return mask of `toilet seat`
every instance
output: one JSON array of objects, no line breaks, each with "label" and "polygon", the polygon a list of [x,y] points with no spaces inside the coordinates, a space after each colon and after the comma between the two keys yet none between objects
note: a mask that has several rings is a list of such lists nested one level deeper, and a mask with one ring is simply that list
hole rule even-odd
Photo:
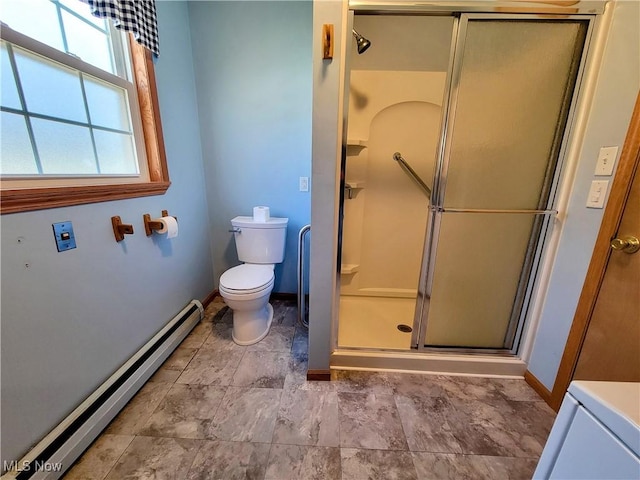
[{"label": "toilet seat", "polygon": [[274,278],[274,272],[272,266],[268,265],[252,264],[243,264],[225,271],[220,278],[219,285],[219,290],[227,292],[234,295],[245,295],[257,293],[273,286]]}]

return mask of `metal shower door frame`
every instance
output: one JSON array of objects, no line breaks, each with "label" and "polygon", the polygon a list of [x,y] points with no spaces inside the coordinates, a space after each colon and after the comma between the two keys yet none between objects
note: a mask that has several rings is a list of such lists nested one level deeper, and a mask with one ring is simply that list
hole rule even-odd
[{"label": "metal shower door frame", "polygon": [[[534,291],[537,269],[542,257],[545,243],[551,232],[552,220],[557,213],[553,208],[558,187],[564,170],[563,165],[574,117],[594,26],[594,15],[562,15],[559,19],[556,15],[509,13],[463,13],[454,25],[453,36],[443,110],[440,138],[426,233],[411,343],[412,348],[425,352],[434,351],[439,352],[448,351],[460,353],[475,353],[509,355],[516,355],[526,318],[528,304]],[[479,19],[500,20],[579,20],[588,22],[583,48],[579,60],[579,65],[558,153],[556,167],[551,181],[546,208],[540,205],[538,210],[519,211],[514,213],[526,213],[542,217],[542,222],[536,221],[538,228],[537,239],[530,242],[526,256],[529,262],[530,275],[526,279],[526,284],[517,288],[523,297],[514,301],[522,306],[517,314],[513,310],[505,338],[505,345],[503,349],[459,347],[425,347],[431,293],[433,288],[434,272],[442,214],[446,212],[465,211],[464,209],[444,209],[444,198],[452,143],[451,130],[454,126],[468,22]],[[499,213],[495,210],[486,212]],[[479,213],[483,210],[473,210]]]},{"label": "metal shower door frame", "polygon": [[443,98],[440,128],[440,138],[436,154],[434,177],[429,204],[422,263],[420,271],[411,342],[411,348],[418,348],[425,336],[422,332],[423,325],[422,319],[427,317],[429,298],[433,281],[433,272],[428,269],[430,258],[427,254],[435,249],[439,232],[439,224],[436,220],[432,206],[443,196],[442,180],[443,162],[448,149],[446,140],[449,136],[449,115],[451,108],[452,94],[456,53],[458,46],[460,17],[455,16],[453,24],[447,73]]}]

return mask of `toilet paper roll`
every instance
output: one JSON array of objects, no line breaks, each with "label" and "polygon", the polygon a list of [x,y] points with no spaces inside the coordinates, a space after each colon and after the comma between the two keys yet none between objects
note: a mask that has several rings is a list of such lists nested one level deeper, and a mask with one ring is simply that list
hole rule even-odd
[{"label": "toilet paper roll", "polygon": [[265,206],[257,206],[253,208],[253,218],[255,222],[265,223],[269,220],[270,216],[270,214],[269,207]]},{"label": "toilet paper roll", "polygon": [[166,238],[170,238],[169,239],[177,237],[178,233],[178,224],[176,218],[171,216],[163,217],[153,219],[151,220],[155,222],[159,222],[162,224],[162,228],[156,231],[156,233],[161,234],[166,234]]}]

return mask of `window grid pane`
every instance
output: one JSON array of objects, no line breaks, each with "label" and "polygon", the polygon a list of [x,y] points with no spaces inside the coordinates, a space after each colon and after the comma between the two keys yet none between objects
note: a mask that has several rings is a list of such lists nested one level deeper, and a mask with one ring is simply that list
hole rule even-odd
[{"label": "window grid pane", "polygon": [[[94,175],[98,173],[92,136],[89,128],[60,122],[34,118],[32,122],[35,140],[37,145],[44,174],[57,175]],[[66,139],[62,145],[59,141],[60,137]]]},{"label": "window grid pane", "polygon": [[20,84],[24,93],[26,109],[30,112],[78,122],[87,122],[78,71],[39,56],[20,48],[13,47]]},{"label": "window grid pane", "polygon": [[[21,113],[26,124],[26,134],[21,137],[29,142],[17,141],[21,139],[8,134],[7,138],[16,138],[15,147],[4,141],[2,147],[3,151],[11,156],[11,161],[0,164],[0,174],[76,175],[135,175],[139,173],[134,144],[126,90],[39,56],[6,42],[8,48],[2,50],[7,56],[9,64],[16,63],[16,56],[28,58],[32,72],[24,68],[25,62],[20,62],[27,75],[30,93],[25,101],[19,66],[15,82],[23,99],[20,106],[2,104],[3,118],[6,113]],[[52,75],[33,75],[34,71],[44,66],[55,69],[69,80],[69,74],[78,79],[79,90],[76,111],[67,119],[57,116],[61,109],[55,109],[50,112],[33,112],[29,107],[29,99],[41,94],[42,89],[33,87],[38,83],[37,78],[45,77],[50,85]],[[109,89],[112,105],[104,112],[104,106],[99,108],[99,102],[94,91],[98,85]],[[90,100],[87,96],[93,96],[95,117],[106,124],[97,127],[90,117]],[[41,99],[31,103],[42,106],[46,111],[51,105]],[[25,144],[31,149],[31,157],[12,153],[25,151]],[[65,108],[69,106],[69,95],[58,95],[65,99]],[[116,142],[110,146],[104,141],[110,138]],[[24,166],[14,165],[15,161],[23,161]],[[59,138],[66,138],[64,145],[59,143]],[[87,89],[92,90],[92,95],[87,95]],[[13,49],[19,50],[17,56]]]},{"label": "window grid pane", "polygon": [[56,0],[62,10],[72,13],[76,17],[84,19],[88,23],[92,24],[99,30],[106,34],[108,29],[106,25],[105,19],[100,18],[95,16],[91,13],[89,8],[76,8],[78,0]]},{"label": "window grid pane", "polygon": [[79,57],[85,61],[118,76],[112,42],[106,20],[92,16],[89,7],[86,3],[82,9],[78,3],[61,2],[57,0],[53,0],[58,8],[60,29],[65,42],[66,52]]},{"label": "window grid pane", "polygon": [[25,8],[24,0],[2,0],[2,7],[0,10],[0,19],[10,27],[26,35],[61,51],[65,51],[58,23],[56,17],[56,6],[47,0],[30,1],[30,8]]},{"label": "window grid pane", "polygon": [[135,155],[135,148],[132,135],[116,133],[98,129],[94,129],[93,132],[98,158],[98,167],[103,174],[139,174],[138,165]]},{"label": "window grid pane", "polygon": [[11,62],[6,42],[2,42],[1,49],[1,63],[0,67],[2,74],[0,75],[1,79],[0,89],[0,105],[20,109],[22,105],[19,96]]},{"label": "window grid pane", "polygon": [[62,27],[67,46],[67,51],[83,60],[111,73],[115,73],[114,64],[108,36],[102,31],[97,29],[82,19],[65,12],[62,15]]},{"label": "window grid pane", "polygon": [[[2,0],[2,9],[0,9],[0,20],[6,23],[13,29],[63,52],[78,56],[87,62],[110,73],[125,78],[124,73],[116,70],[116,58],[122,54],[114,51],[114,45],[120,50],[119,42],[113,42],[107,20],[93,17],[89,9],[89,5],[77,0],[61,2],[57,0],[30,0],[30,8],[25,8],[24,0]],[[78,40],[84,37],[90,38],[89,46]],[[90,49],[97,45],[102,45],[97,49]],[[98,37],[103,38],[101,42]]]},{"label": "window grid pane", "polygon": [[0,125],[2,132],[0,139],[0,172],[8,174],[38,174],[40,169],[39,164],[36,160],[32,146],[29,130],[25,116],[6,112],[2,112],[1,116]]},{"label": "window grid pane", "polygon": [[129,116],[129,108],[127,100],[126,92],[120,88],[83,74],[83,83],[89,114],[90,122],[92,125],[128,132],[132,131],[130,127],[131,123]]}]

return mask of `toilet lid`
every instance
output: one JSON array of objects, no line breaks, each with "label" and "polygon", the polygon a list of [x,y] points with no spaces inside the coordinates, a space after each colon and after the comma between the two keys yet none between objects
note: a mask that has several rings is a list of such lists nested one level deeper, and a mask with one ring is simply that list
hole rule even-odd
[{"label": "toilet lid", "polygon": [[243,264],[232,268],[223,273],[220,279],[220,286],[227,290],[242,291],[246,293],[251,293],[262,289],[274,278],[274,272],[272,266],[249,264]]}]

